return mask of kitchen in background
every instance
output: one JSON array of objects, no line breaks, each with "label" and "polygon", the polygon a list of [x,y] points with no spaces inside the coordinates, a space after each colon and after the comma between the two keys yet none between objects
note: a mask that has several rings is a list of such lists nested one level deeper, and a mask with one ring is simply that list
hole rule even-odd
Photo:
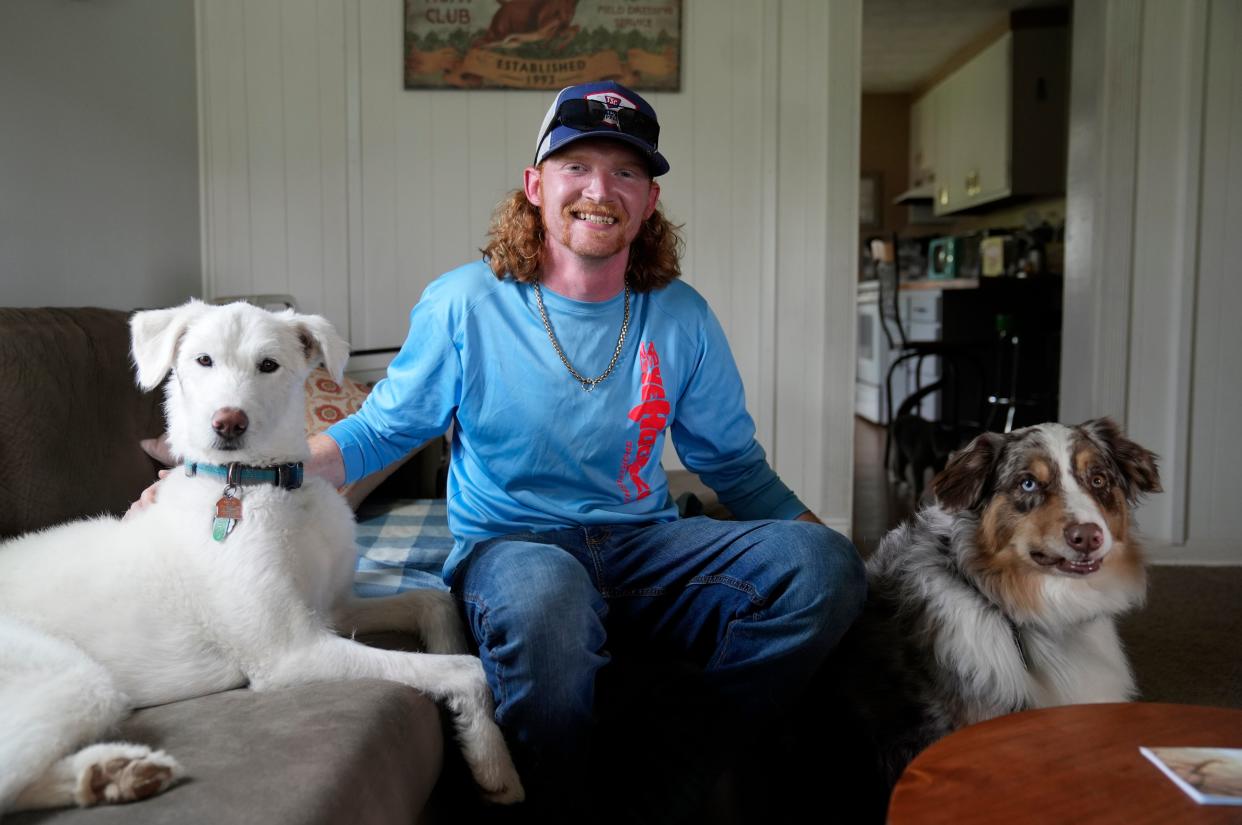
[{"label": "kitchen in background", "polygon": [[[916,497],[926,477],[943,465],[948,452],[982,430],[1000,431],[1056,418],[1061,322],[1070,29],[1070,6],[999,0],[963,0],[921,8],[898,0],[865,0],[861,156],[856,414],[864,421],[884,428],[888,477],[908,482]],[[951,32],[959,46],[915,78],[908,72],[937,37],[947,38]]]}]

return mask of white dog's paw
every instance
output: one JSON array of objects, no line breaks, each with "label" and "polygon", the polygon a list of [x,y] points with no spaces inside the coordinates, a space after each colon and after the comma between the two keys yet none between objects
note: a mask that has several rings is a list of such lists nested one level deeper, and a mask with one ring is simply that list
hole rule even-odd
[{"label": "white dog's paw", "polygon": [[469,740],[464,743],[463,751],[484,799],[494,804],[513,804],[522,801],[525,797],[524,789],[501,730],[495,723],[489,695],[483,712],[468,729]]},{"label": "white dog's paw", "polygon": [[74,755],[73,760],[77,781],[75,800],[80,807],[136,801],[159,794],[185,774],[177,761],[163,751],[153,751],[146,746],[115,743],[92,745]]},{"label": "white dog's paw", "polygon": [[473,774],[484,799],[491,803],[509,805],[525,800],[525,793],[517,771],[512,763],[506,748],[499,758],[491,759]]},{"label": "white dog's paw", "polygon": [[459,729],[463,754],[484,799],[494,804],[512,804],[522,801],[525,797],[524,789],[500,729],[492,719],[490,713],[474,718],[473,724],[468,724]]},{"label": "white dog's paw", "polygon": [[501,731],[494,719],[494,703],[479,660],[475,657],[445,656],[443,660],[450,660],[461,665],[461,675],[469,674],[469,682],[447,697],[446,701],[463,755],[484,799],[496,804],[513,804],[525,799],[525,792]]},{"label": "white dog's paw", "polygon": [[485,682],[481,689],[465,695],[449,698],[448,706],[457,730],[457,737],[470,772],[484,800],[501,805],[520,803],[527,795],[504,740],[504,736],[493,717],[492,697]]}]

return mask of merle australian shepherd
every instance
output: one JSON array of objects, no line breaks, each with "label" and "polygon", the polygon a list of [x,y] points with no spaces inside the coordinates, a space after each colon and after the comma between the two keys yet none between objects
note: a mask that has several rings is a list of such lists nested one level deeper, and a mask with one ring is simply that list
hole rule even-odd
[{"label": "merle australian shepherd", "polygon": [[1143,603],[1146,580],[1140,548],[1132,531],[1130,510],[1141,494],[1160,490],[1155,456],[1126,437],[1111,419],[1097,419],[1075,427],[1046,423],[1007,434],[983,434],[955,455],[931,484],[936,502],[887,535],[867,563],[869,594],[864,613],[833,654],[817,699],[830,703],[834,730],[825,731],[835,755],[822,767],[840,783],[841,794],[862,805],[843,822],[881,819],[893,783],[910,760],[931,743],[960,727],[1016,711],[1064,704],[1131,700],[1135,683],[1113,621],[1120,613]]}]

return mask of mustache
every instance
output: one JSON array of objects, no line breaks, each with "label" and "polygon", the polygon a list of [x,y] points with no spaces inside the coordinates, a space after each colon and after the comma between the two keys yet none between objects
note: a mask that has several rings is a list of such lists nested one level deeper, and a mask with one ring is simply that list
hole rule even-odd
[{"label": "mustache", "polygon": [[566,219],[571,219],[574,213],[611,218],[620,223],[624,221],[628,216],[625,210],[614,206],[583,201],[577,201],[564,207],[562,211],[563,215]]}]

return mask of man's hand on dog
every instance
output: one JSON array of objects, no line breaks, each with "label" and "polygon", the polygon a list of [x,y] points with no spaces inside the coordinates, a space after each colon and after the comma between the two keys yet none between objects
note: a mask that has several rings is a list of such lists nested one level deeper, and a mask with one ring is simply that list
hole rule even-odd
[{"label": "man's hand on dog", "polygon": [[[166,432],[154,438],[140,439],[140,445],[146,454],[166,467],[173,467],[177,462],[169,449]],[[169,469],[163,469],[158,472],[158,480],[143,490],[139,498],[130,505],[122,520],[126,520],[145,509],[156,501],[159,482],[168,475]]]},{"label": "man's hand on dog", "polygon": [[163,479],[170,473],[170,469],[163,469],[158,472],[158,480],[144,489],[138,499],[132,502],[122,519],[124,521],[135,515],[156,502],[159,483]]}]

